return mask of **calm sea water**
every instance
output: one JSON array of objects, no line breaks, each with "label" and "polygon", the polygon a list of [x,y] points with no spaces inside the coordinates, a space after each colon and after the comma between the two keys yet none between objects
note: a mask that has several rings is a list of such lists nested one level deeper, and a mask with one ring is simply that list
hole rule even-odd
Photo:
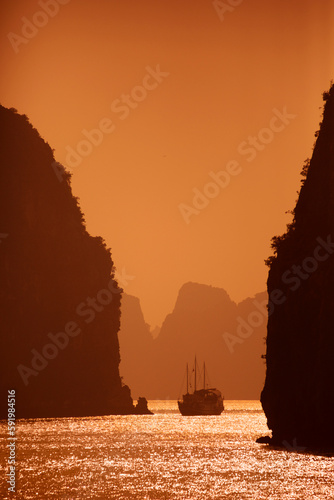
[{"label": "calm sea water", "polygon": [[173,500],[250,499],[254,500],[267,499],[334,499],[334,458],[291,452],[283,450],[271,450],[254,442],[257,437],[267,433],[265,417],[258,401],[226,401],[226,409],[221,416],[203,417],[183,417],[178,413],[176,401],[151,401],[148,406],[155,412],[155,416],[110,416],[106,417],[22,420],[17,422],[17,496],[9,496],[4,478],[6,471],[5,462],[8,452],[6,448],[7,426],[1,422],[1,483],[0,498],[35,499],[126,499],[141,500],[156,499]]}]

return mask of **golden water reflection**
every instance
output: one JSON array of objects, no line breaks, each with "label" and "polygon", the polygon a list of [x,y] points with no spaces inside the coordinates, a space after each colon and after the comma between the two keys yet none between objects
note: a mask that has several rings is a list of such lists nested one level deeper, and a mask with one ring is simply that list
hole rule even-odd
[{"label": "golden water reflection", "polygon": [[[19,464],[18,489],[24,499],[42,498],[69,499],[131,499],[140,500],[157,499],[174,500],[249,499],[331,499],[334,463],[332,458],[293,453],[282,450],[271,450],[255,443],[256,437],[268,433],[265,416],[258,401],[226,401],[226,409],[221,416],[183,417],[178,413],[176,401],[151,401],[148,406],[156,413],[152,416],[116,416],[36,420],[23,420],[18,422],[17,459]],[[1,437],[5,436],[5,426],[1,425]],[[1,498],[8,498],[3,490]]]}]

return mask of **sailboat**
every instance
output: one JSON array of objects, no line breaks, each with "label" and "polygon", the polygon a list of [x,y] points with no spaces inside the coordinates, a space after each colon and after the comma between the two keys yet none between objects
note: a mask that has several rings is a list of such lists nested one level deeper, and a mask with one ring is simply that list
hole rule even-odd
[{"label": "sailboat", "polygon": [[194,371],[194,391],[189,394],[189,377],[188,362],[186,367],[187,391],[183,396],[182,401],[178,401],[179,412],[184,416],[220,415],[224,409],[224,399],[218,389],[214,388],[206,388],[206,382],[205,377],[206,373],[205,362],[203,366],[203,389],[197,389],[197,364],[195,356]]}]

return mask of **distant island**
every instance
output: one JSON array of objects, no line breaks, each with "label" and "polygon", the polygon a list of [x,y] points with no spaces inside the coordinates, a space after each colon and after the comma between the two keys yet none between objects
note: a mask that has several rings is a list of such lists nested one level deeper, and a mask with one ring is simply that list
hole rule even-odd
[{"label": "distant island", "polygon": [[121,360],[120,369],[126,383],[130,385],[133,395],[146,394],[149,399],[177,399],[185,388],[181,384],[186,362],[193,363],[194,355],[207,363],[209,382],[222,390],[225,399],[259,399],[265,376],[265,364],[261,357],[265,352],[265,340],[267,320],[267,293],[263,292],[236,304],[224,289],[194,282],[187,282],[180,288],[173,311],[168,314],[155,338],[151,335],[150,327],[145,321],[138,298],[124,293],[122,300],[121,326],[119,336]]},{"label": "distant island", "polygon": [[293,220],[284,235],[273,237],[274,256],[269,258],[268,295],[270,299],[275,294],[281,303],[269,316],[268,326],[266,364],[267,368],[265,384],[261,396],[261,400],[273,438],[266,441],[276,445],[293,444],[297,449],[324,450],[334,451],[334,361],[334,218],[334,84],[323,94],[324,104],[323,120],[317,133],[312,158],[306,162],[302,171],[303,179],[299,197],[293,212]]},{"label": "distant island", "polygon": [[101,237],[93,237],[88,234],[78,200],[71,194],[70,174],[55,160],[51,147],[40,137],[26,116],[0,106],[1,134],[0,209],[0,300],[1,332],[0,344],[1,360],[0,385],[1,389],[0,418],[7,417],[7,390],[16,390],[17,418],[26,417],[90,416],[95,415],[145,413],[145,403],[143,399],[134,407],[129,387],[123,384],[119,372],[120,359],[118,337],[122,291],[114,277],[114,267],[110,251]]}]

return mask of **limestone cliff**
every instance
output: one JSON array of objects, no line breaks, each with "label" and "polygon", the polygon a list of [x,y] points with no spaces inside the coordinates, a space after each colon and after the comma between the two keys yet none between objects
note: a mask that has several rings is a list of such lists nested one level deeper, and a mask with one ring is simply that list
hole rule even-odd
[{"label": "limestone cliff", "polygon": [[1,134],[0,207],[0,251],[1,381],[1,418],[6,415],[7,390],[15,388],[17,417],[43,417],[95,415],[133,412],[133,406],[129,389],[122,386],[118,368],[120,360],[117,333],[119,329],[121,290],[114,278],[111,255],[102,238],[90,236],[86,230],[83,215],[70,187],[70,175],[55,163],[52,149],[39,135],[25,116],[0,106]]},{"label": "limestone cliff", "polygon": [[272,442],[278,444],[288,442],[311,448],[334,448],[334,297],[334,98],[334,85],[324,96],[325,103],[323,117],[311,160],[306,163],[302,172],[305,177],[293,215],[293,221],[284,235],[273,239],[274,256],[269,259],[268,293],[269,299],[275,295],[280,302],[269,316],[268,324],[266,361],[267,365],[266,379],[261,399],[273,437]]}]

